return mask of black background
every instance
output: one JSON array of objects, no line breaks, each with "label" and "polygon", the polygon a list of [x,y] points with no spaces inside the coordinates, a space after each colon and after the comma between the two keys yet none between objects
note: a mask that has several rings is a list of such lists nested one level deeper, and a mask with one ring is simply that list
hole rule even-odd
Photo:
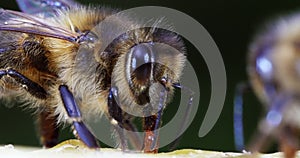
[{"label": "black background", "polygon": [[[234,151],[233,132],[233,95],[236,84],[247,80],[246,67],[246,58],[248,45],[258,29],[263,27],[265,23],[271,19],[279,17],[283,15],[299,10],[300,2],[295,0],[289,0],[285,1],[279,0],[268,1],[248,0],[226,0],[203,0],[196,3],[190,0],[163,0],[165,1],[155,0],[150,1],[142,0],[103,0],[99,1],[85,0],[87,1],[80,0],[86,4],[104,5],[123,9],[140,6],[162,6],[172,8],[178,10],[187,14],[195,19],[206,28],[216,43],[222,54],[227,73],[227,92],[226,99],[222,113],[218,121],[212,130],[203,138],[198,138],[198,132],[204,116],[206,112],[210,97],[210,80],[207,68],[202,58],[192,46],[187,41],[188,57],[197,71],[197,74],[200,81],[201,95],[198,113],[191,126],[185,133],[181,142],[178,148],[190,148],[229,151]],[[35,119],[32,113],[28,110],[19,106],[9,105],[0,105],[0,144],[6,144],[10,143],[14,144],[38,146],[39,144],[36,134],[36,128],[34,125]],[[245,99],[245,129],[246,140],[249,140],[251,133],[255,130],[257,122],[261,116],[263,107],[252,93],[248,93]],[[8,2],[0,1],[0,7],[7,9],[18,10],[17,4],[14,1]],[[64,128],[63,133],[60,139],[64,140],[72,137],[71,133],[68,128]],[[172,117],[172,110],[176,112],[176,109],[169,106],[165,115],[165,119]]]}]

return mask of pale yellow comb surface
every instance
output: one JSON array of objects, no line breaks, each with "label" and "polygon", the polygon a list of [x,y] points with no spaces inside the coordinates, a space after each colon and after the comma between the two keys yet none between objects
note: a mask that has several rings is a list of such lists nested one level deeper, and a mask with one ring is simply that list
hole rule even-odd
[{"label": "pale yellow comb surface", "polygon": [[[233,157],[238,158],[246,158],[255,157],[255,156],[248,153],[219,152],[215,151],[210,151],[190,149],[183,149],[170,152],[154,154],[148,154],[132,152],[122,152],[121,150],[108,148],[101,148],[101,150],[93,150],[89,149],[81,142],[77,140],[67,140],[56,146],[50,149],[43,149],[35,147],[28,147],[8,145],[4,145],[0,146],[0,158],[124,158],[122,157],[131,158],[229,158]],[[268,158],[279,158],[283,157],[281,153],[274,153],[272,154],[257,154],[256,157]],[[300,157],[300,152],[298,152],[297,157]]]}]

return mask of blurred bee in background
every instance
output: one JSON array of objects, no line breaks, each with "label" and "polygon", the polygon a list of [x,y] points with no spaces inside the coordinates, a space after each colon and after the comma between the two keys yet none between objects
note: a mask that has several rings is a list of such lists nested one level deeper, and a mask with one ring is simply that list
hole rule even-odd
[{"label": "blurred bee in background", "polygon": [[[180,37],[174,32],[154,27],[145,27],[134,19],[123,15],[115,16],[108,29],[103,31],[101,27],[96,26],[110,16],[117,14],[118,10],[101,7],[86,7],[69,0],[17,0],[22,12],[0,9],[0,93],[3,98],[12,97],[24,100],[26,106],[36,109],[40,131],[41,143],[46,147],[52,147],[58,143],[58,123],[69,121],[73,126],[76,136],[91,148],[100,148],[97,140],[84,123],[83,118],[92,115],[107,116],[119,135],[120,146],[123,150],[127,149],[127,138],[139,150],[146,152],[157,152],[159,147],[157,143],[158,139],[158,132],[153,132],[160,127],[162,112],[165,106],[171,99],[175,88],[182,88],[178,82],[185,62],[184,45]],[[133,123],[133,116],[124,111],[122,107],[130,109],[137,106],[141,108],[143,114],[143,129],[145,133],[143,142],[134,135],[125,136],[122,129],[133,131],[137,130]],[[181,53],[174,54],[161,52],[158,48],[159,42],[172,47]],[[129,30],[120,35],[105,47],[105,43],[114,33],[114,28],[121,29],[125,28]],[[152,112],[155,106],[159,107],[157,113]],[[157,84],[164,88],[158,88]]]},{"label": "blurred bee in background", "polygon": [[[265,116],[260,122],[258,127],[258,131],[250,143],[249,151],[256,151],[265,149],[270,142],[270,137],[275,138],[279,143],[280,148],[284,153],[287,158],[295,157],[296,152],[299,148],[300,122],[300,21],[300,13],[288,16],[287,16],[275,22],[271,23],[267,29],[257,35],[250,47],[250,52],[248,58],[248,73],[252,89],[260,100],[265,106],[267,112]],[[243,136],[242,107],[243,101],[242,99],[243,91],[250,88],[244,84],[238,85],[235,101],[235,117],[234,121],[235,127],[235,137],[236,145],[239,150],[243,149]]]}]

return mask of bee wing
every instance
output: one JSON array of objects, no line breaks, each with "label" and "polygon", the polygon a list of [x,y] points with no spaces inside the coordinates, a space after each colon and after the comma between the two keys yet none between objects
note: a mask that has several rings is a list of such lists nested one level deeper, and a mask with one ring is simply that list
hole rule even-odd
[{"label": "bee wing", "polygon": [[41,13],[45,15],[46,16],[54,16],[60,10],[66,10],[79,4],[72,0],[16,0],[18,4],[21,11],[30,14],[39,14]]},{"label": "bee wing", "polygon": [[77,33],[76,33],[55,25],[56,24],[47,21],[47,24],[40,19],[32,15],[31,15],[24,13],[8,10],[0,9],[0,31],[8,31],[19,32],[38,35],[56,38],[66,40],[71,42],[75,42],[77,38],[81,35]]}]

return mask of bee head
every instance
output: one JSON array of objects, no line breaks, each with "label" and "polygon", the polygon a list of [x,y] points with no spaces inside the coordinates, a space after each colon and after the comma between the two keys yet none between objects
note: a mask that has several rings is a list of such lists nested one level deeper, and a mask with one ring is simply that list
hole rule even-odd
[{"label": "bee head", "polygon": [[[141,41],[138,43],[134,43],[126,52],[121,54],[118,59],[112,73],[112,86],[117,88],[121,106],[128,107],[126,111],[131,110],[137,113],[144,111],[145,109],[160,110],[156,107],[163,96],[168,103],[173,93],[173,89],[172,84],[178,81],[181,75],[185,60],[185,56],[183,52],[182,43],[174,33],[166,32],[163,33],[158,31],[151,33],[151,38],[144,41],[142,40],[134,40],[137,41]],[[165,90],[165,93],[160,93]],[[153,114],[151,111],[149,114]]]}]

